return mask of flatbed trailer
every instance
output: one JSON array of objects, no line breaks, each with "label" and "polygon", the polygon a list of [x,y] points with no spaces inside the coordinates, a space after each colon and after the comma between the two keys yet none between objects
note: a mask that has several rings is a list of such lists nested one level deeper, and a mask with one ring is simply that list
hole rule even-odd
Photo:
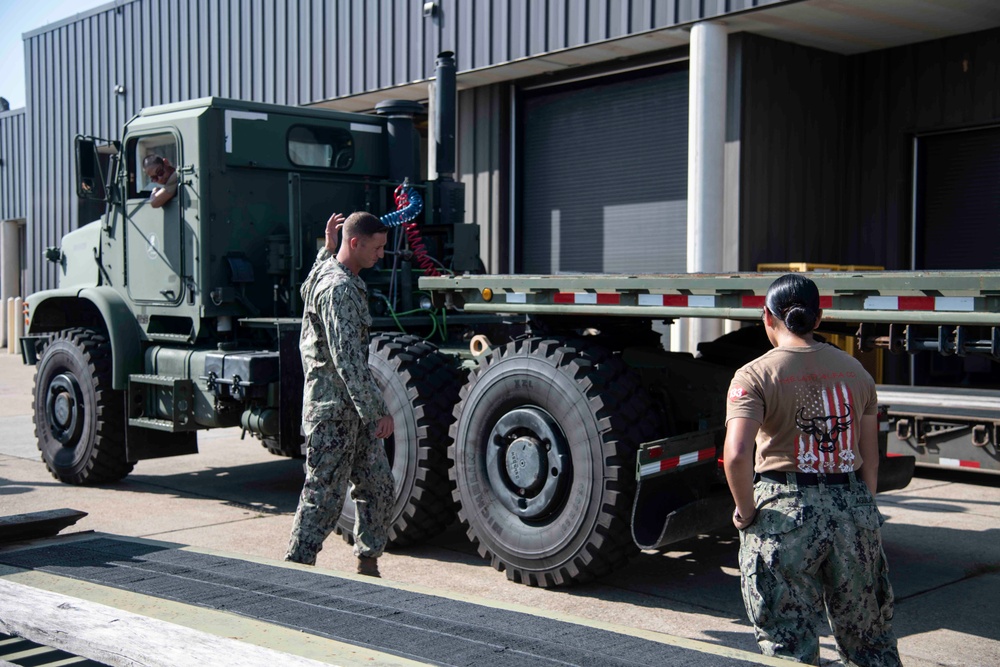
[{"label": "flatbed trailer", "polygon": [[[478,360],[456,407],[449,454],[459,516],[482,553],[514,580],[546,586],[584,578],[602,570],[580,555],[588,546],[571,555],[558,545],[588,542],[613,562],[617,553],[606,546],[628,521],[635,546],[654,550],[726,524],[732,507],[721,466],[726,388],[736,368],[771,348],[759,324],[766,291],[778,273],[656,275],[473,275],[421,278],[420,284],[446,312],[496,316],[508,324],[471,341]],[[824,331],[855,335],[862,350],[980,356],[1000,361],[1000,272],[846,272],[809,274],[820,290]],[[895,411],[890,403],[880,409],[880,492],[907,486],[916,460],[929,461],[930,445],[905,426],[915,418],[907,404]],[[977,460],[981,469],[1000,470],[997,442],[999,413],[991,402],[973,413],[948,415],[950,419],[967,420],[972,439],[951,441],[952,450],[936,459]],[[743,326],[717,340],[699,345],[700,356],[667,351],[651,325],[655,321],[670,323],[679,318],[719,318],[744,322]],[[883,388],[884,398],[900,399],[901,392]],[[611,509],[592,512],[590,503]]]}]

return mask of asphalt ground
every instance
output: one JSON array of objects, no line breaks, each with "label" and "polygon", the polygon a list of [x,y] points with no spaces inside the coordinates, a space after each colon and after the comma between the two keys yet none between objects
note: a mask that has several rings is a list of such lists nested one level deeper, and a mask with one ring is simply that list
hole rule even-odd
[{"label": "asphalt ground", "polygon": [[[34,443],[30,410],[33,369],[22,366],[18,357],[0,354],[0,516],[69,506],[90,513],[68,532],[91,530],[123,536],[148,538],[265,562],[276,562],[284,552],[302,479],[301,462],[272,457],[257,442],[230,430],[201,433],[200,454],[141,462],[123,482],[98,488],[65,486],[52,478],[40,461]],[[683,543],[667,553],[643,552],[622,570],[591,584],[547,591],[514,584],[479,558],[459,527],[455,526],[426,544],[390,552],[380,562],[385,584],[421,590],[450,598],[513,608],[551,618],[603,625],[654,637],[693,640],[717,647],[754,652],[756,647],[740,601],[736,555],[738,540],[735,531],[703,536]],[[924,473],[906,489],[879,495],[879,505],[888,519],[883,535],[897,601],[894,623],[905,665],[1000,665],[1000,625],[995,618],[996,600],[1000,599],[1000,478]],[[352,572],[352,551],[338,538],[332,536],[318,560],[318,568],[336,573]],[[832,637],[823,638],[822,664],[835,662]]]}]

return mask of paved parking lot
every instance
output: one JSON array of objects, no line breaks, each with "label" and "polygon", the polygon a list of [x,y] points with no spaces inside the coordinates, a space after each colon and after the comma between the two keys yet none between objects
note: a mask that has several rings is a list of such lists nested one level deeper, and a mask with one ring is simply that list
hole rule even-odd
[{"label": "paved parking lot", "polygon": [[[302,478],[301,463],[272,457],[257,442],[230,430],[201,434],[201,454],[138,463],[135,472],[122,482],[100,488],[68,487],[50,478],[34,446],[30,413],[31,369],[21,366],[18,358],[0,354],[0,515],[67,507],[90,513],[73,530],[91,530],[163,540],[252,557],[278,559],[283,553]],[[1000,627],[995,618],[996,600],[1000,598],[1000,477],[974,478],[937,474],[917,478],[908,488],[878,497],[887,520],[884,537],[897,599],[895,624],[906,665],[1000,665]],[[521,605],[549,615],[586,618],[753,651],[756,647],[739,598],[735,532],[696,538],[667,553],[643,553],[622,571],[591,584],[560,590],[534,589],[512,583],[481,560],[457,526],[427,544],[390,553],[381,565],[385,579],[441,591],[451,595]],[[331,538],[319,559],[320,567],[345,571],[354,565],[350,551],[338,538]],[[824,641],[824,661],[834,658],[831,639]]]}]

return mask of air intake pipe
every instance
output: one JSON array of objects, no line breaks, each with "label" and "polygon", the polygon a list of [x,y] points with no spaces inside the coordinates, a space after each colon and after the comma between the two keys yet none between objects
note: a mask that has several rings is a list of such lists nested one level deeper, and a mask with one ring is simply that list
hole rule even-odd
[{"label": "air intake pipe", "polygon": [[420,174],[420,140],[414,125],[414,117],[425,112],[423,105],[418,102],[408,100],[390,99],[378,103],[375,108],[378,114],[387,117],[389,160],[389,178],[399,184],[408,179],[412,182],[418,181]]},{"label": "air intake pipe", "polygon": [[434,117],[433,115],[436,162],[436,169],[438,180],[449,181],[454,179],[455,167],[456,133],[456,65],[453,51],[446,51],[439,54],[436,63]]}]

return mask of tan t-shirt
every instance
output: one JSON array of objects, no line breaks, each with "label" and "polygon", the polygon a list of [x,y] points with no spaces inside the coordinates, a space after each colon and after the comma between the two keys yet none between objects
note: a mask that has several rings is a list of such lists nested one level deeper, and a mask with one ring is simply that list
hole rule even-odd
[{"label": "tan t-shirt", "polygon": [[737,417],[749,418],[762,424],[756,438],[755,471],[811,472],[836,473],[857,470],[862,463],[858,446],[862,416],[877,414],[877,399],[874,381],[857,360],[832,345],[819,343],[808,347],[782,347],[773,349],[737,371],[731,383],[727,399],[727,421]]}]

